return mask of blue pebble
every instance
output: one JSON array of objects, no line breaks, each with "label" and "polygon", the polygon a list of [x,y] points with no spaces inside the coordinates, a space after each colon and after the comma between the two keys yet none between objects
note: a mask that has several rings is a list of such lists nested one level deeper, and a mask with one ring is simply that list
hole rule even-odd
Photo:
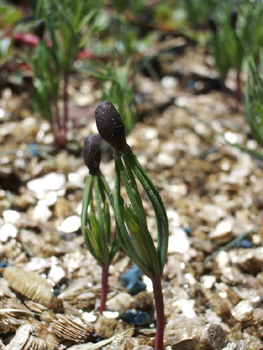
[{"label": "blue pebble", "polygon": [[206,158],[207,154],[205,152],[201,152],[199,156],[199,159],[204,160]]},{"label": "blue pebble", "polygon": [[185,232],[188,236],[192,233],[192,229],[189,227],[185,226],[183,227],[182,227]]},{"label": "blue pebble", "polygon": [[130,279],[133,278],[141,279],[142,275],[142,272],[140,268],[135,265],[133,265],[132,268],[131,268],[124,273],[120,278],[121,282],[125,283],[129,283]]},{"label": "blue pebble", "polygon": [[141,269],[134,265],[132,268],[127,271],[121,276],[120,281],[125,284],[128,291],[129,292],[132,294],[137,294],[142,291],[146,289],[146,287],[145,283],[141,281],[142,273]]},{"label": "blue pebble", "polygon": [[126,321],[124,322],[135,324],[136,312],[130,309],[126,311],[122,316],[123,321]]},{"label": "blue pebble", "polygon": [[10,264],[2,260],[0,260],[0,268],[3,268],[12,266],[12,264]]},{"label": "blue pebble", "polygon": [[238,242],[237,241],[236,247],[239,248],[244,248],[248,249],[253,247],[253,245],[250,239],[246,238],[243,239]]},{"label": "blue pebble", "polygon": [[145,326],[150,324],[151,322],[150,318],[148,314],[149,313],[143,312],[145,311],[138,310],[137,312],[137,316],[135,320],[135,325],[140,326]]},{"label": "blue pebble", "polygon": [[149,315],[145,312],[140,310],[137,311],[130,309],[124,313],[122,317],[123,321],[127,322],[128,323],[133,324],[137,326],[145,326],[150,324],[151,323]]},{"label": "blue pebble", "polygon": [[127,289],[129,293],[134,295],[139,293],[140,292],[145,290],[146,288],[146,284],[140,280],[132,279],[126,286]]},{"label": "blue pebble", "polygon": [[28,143],[28,148],[30,157],[31,156],[35,156],[40,157],[39,146],[37,143]]},{"label": "blue pebble", "polygon": [[212,146],[209,150],[209,154],[213,154],[218,153],[218,149],[217,149],[213,147]]},{"label": "blue pebble", "polygon": [[59,288],[54,288],[53,291],[54,294],[57,298],[59,296],[60,292]]}]

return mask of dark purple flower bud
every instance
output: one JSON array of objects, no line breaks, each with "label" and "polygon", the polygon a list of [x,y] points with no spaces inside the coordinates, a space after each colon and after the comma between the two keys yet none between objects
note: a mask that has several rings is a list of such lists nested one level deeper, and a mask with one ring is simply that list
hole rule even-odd
[{"label": "dark purple flower bud", "polygon": [[230,18],[230,23],[233,30],[237,29],[236,28],[236,26],[238,15],[238,13],[236,9],[234,9],[231,11]]},{"label": "dark purple flower bud", "polygon": [[217,25],[214,19],[213,18],[209,18],[207,21],[208,28],[216,35],[218,30]]},{"label": "dark purple flower bud", "polygon": [[107,101],[102,101],[98,106],[95,111],[95,117],[98,130],[102,138],[107,142],[114,148],[118,150],[122,150],[126,144],[125,129],[124,124],[119,114],[111,102]]},{"label": "dark purple flower bud", "polygon": [[90,175],[94,175],[98,173],[101,159],[101,152],[98,140],[98,135],[92,134],[85,138],[84,143],[84,148],[83,153],[84,161],[89,170],[90,174]]}]

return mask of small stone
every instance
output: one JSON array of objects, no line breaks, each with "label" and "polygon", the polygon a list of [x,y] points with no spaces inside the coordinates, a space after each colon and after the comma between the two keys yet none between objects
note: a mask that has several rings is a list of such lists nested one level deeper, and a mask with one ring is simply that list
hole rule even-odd
[{"label": "small stone", "polygon": [[29,191],[19,196],[15,197],[14,202],[20,209],[25,210],[30,206],[35,204],[36,203],[36,199]]},{"label": "small stone", "polygon": [[125,324],[120,320],[113,319],[111,318],[107,318],[103,316],[100,315],[95,324],[95,331],[98,336],[104,339],[107,339],[114,335],[121,333],[129,328],[130,330],[129,334],[133,335],[133,329],[131,325]]},{"label": "small stone", "polygon": [[254,275],[262,271],[263,265],[263,248],[257,248],[255,249],[247,249],[232,257],[231,262],[239,267],[244,271],[250,273]]},{"label": "small stone", "polygon": [[197,339],[185,339],[173,345],[172,345],[171,349],[174,350],[196,350],[198,348],[199,342]]},{"label": "small stone", "polygon": [[63,197],[59,197],[59,198],[55,204],[54,208],[54,212],[57,218],[58,217],[66,217],[72,214],[72,203]]},{"label": "small stone", "polygon": [[248,300],[243,300],[239,302],[231,311],[232,316],[238,321],[241,322],[248,322],[252,319],[253,313],[253,308],[251,304]]},{"label": "small stone", "polygon": [[107,318],[103,316],[100,316],[96,322],[95,325],[95,330],[98,336],[99,336],[104,339],[107,339],[111,337],[114,333],[119,323],[120,322],[114,319],[108,318]]},{"label": "small stone", "polygon": [[161,81],[161,83],[162,87],[166,89],[170,89],[175,88],[178,84],[178,79],[172,76],[164,76]]},{"label": "small stone", "polygon": [[196,316],[195,309],[195,302],[194,300],[182,299],[178,299],[173,303],[173,307],[178,308],[180,309],[183,315],[189,318],[192,318]]},{"label": "small stone", "polygon": [[230,259],[228,253],[226,251],[223,251],[219,252],[219,253],[215,259],[215,260],[217,263],[219,268],[225,268],[229,263]]},{"label": "small stone", "polygon": [[135,346],[140,345],[137,343],[139,343],[138,339],[129,337],[119,337],[121,338],[114,339],[111,344],[106,347],[105,350],[132,350]]},{"label": "small stone", "polygon": [[232,236],[231,233],[233,226],[234,221],[232,217],[230,217],[226,219],[219,222],[216,227],[215,230],[211,231],[208,236],[211,239],[217,242],[218,243],[222,243],[220,244],[226,243],[231,240]]},{"label": "small stone", "polygon": [[152,306],[153,302],[153,297],[152,293],[146,292],[147,291],[143,291],[134,296],[135,297],[131,300],[131,304],[132,308],[138,309],[141,310],[147,310]]},{"label": "small stone", "polygon": [[14,224],[20,217],[20,215],[17,211],[13,210],[5,210],[2,215],[3,215],[3,217],[5,221],[5,222]]},{"label": "small stone", "polygon": [[168,251],[168,253],[175,253],[177,252],[182,254],[186,252],[189,249],[190,245],[188,236],[182,228],[177,228],[173,229],[172,235],[169,236]]},{"label": "small stone", "polygon": [[171,168],[176,162],[176,158],[172,155],[165,153],[160,153],[157,157],[157,161],[158,165],[159,165],[163,168]]},{"label": "small stone", "polygon": [[126,322],[130,324],[133,324],[137,326],[146,326],[150,324],[151,322],[151,320],[148,314],[148,313],[145,312],[140,310],[135,310],[129,309],[131,310],[128,310],[123,314],[122,319]]},{"label": "small stone", "polygon": [[221,280],[229,284],[243,284],[244,282],[244,276],[240,271],[238,268],[230,266],[231,267],[223,267],[222,269],[222,273]]},{"label": "small stone", "polygon": [[129,293],[121,292],[123,293],[119,293],[115,296],[107,301],[106,306],[106,308],[109,310],[116,311],[120,314],[118,315],[121,316],[131,307],[131,301],[132,297]]},{"label": "small stone", "polygon": [[40,178],[34,179],[35,180],[28,181],[27,186],[28,189],[36,193],[37,197],[37,198],[41,199],[45,197],[46,192],[51,191],[57,191],[61,189],[65,184],[66,180],[66,176],[64,174],[60,174],[53,172],[52,172]]},{"label": "small stone", "polygon": [[15,238],[17,236],[18,230],[14,225],[10,223],[7,223],[2,226],[0,226],[0,241],[3,242],[8,242],[6,241],[10,238]]},{"label": "small stone", "polygon": [[65,219],[62,223],[60,227],[60,230],[66,233],[70,233],[78,231],[80,227],[81,222],[80,221],[80,216],[74,215]]},{"label": "small stone", "polygon": [[207,325],[204,331],[201,336],[200,341],[200,350],[220,350],[225,346],[227,341],[225,332],[220,325],[212,324],[208,324],[210,325]]},{"label": "small stone", "polygon": [[236,247],[239,248],[243,248],[248,249],[253,248],[253,244],[249,238],[243,238],[245,239],[241,239],[241,241],[237,242]]},{"label": "small stone", "polygon": [[52,263],[51,268],[49,272],[48,277],[50,280],[56,284],[60,284],[62,280],[64,280],[66,278],[66,274],[64,270],[61,266],[57,265],[54,261],[54,263]]},{"label": "small stone", "polygon": [[191,246],[192,247],[199,251],[199,250],[203,252],[211,254],[213,251],[213,246],[211,242],[209,241],[205,241],[196,237],[190,237],[189,239]]},{"label": "small stone", "polygon": [[201,285],[202,289],[211,289],[215,283],[216,281],[216,277],[214,276],[209,276],[205,275],[201,277]]},{"label": "small stone", "polygon": [[257,323],[262,323],[263,319],[263,309],[262,309],[257,308],[253,310],[253,320]]},{"label": "small stone", "polygon": [[182,340],[191,338],[195,338],[199,339],[205,328],[205,324],[203,319],[196,317],[190,318],[186,316],[181,314],[177,314],[173,313],[167,320],[166,322],[164,336],[165,342],[168,344],[174,344]]},{"label": "small stone", "polygon": [[219,221],[222,218],[226,216],[226,211],[222,208],[220,206],[212,204],[205,204],[198,213],[198,216],[205,221],[211,223],[215,223]]},{"label": "small stone", "polygon": [[153,347],[152,346],[144,345],[137,345],[131,350],[153,350]]},{"label": "small stone", "polygon": [[35,207],[31,207],[28,211],[28,215],[34,220],[42,222],[47,222],[48,220],[52,215],[52,213],[47,206],[43,203],[44,204],[39,204],[36,206]]},{"label": "small stone", "polygon": [[140,268],[135,265],[133,265],[131,269],[128,270],[121,276],[120,281],[125,284],[128,291],[132,294],[136,294],[146,289],[146,284],[141,280],[142,274],[142,270],[141,272]]}]

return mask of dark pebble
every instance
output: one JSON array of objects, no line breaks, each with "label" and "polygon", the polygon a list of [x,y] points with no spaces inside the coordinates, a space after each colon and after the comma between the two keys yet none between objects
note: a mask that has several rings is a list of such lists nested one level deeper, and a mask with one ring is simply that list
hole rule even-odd
[{"label": "dark pebble", "polygon": [[245,238],[241,240],[236,244],[237,249],[238,248],[244,248],[248,249],[253,247],[253,245],[250,239],[246,238]]},{"label": "dark pebble", "polygon": [[125,312],[122,317],[123,321],[127,322],[128,323],[133,324],[137,326],[146,326],[150,324],[151,322],[149,315],[145,312],[140,310],[136,311],[130,309]]},{"label": "dark pebble", "polygon": [[134,295],[139,293],[140,292],[145,290],[147,288],[146,287],[145,283],[141,281],[142,273],[141,269],[134,265],[132,268],[127,271],[121,276],[120,281],[125,284],[127,289],[129,293]]}]

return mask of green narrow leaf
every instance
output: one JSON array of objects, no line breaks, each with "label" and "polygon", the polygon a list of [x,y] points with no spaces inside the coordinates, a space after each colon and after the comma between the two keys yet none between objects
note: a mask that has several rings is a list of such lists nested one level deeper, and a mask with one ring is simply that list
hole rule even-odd
[{"label": "green narrow leaf", "polygon": [[152,267],[147,265],[142,259],[138,253],[132,242],[129,234],[125,226],[121,211],[122,201],[120,194],[120,173],[116,159],[119,154],[115,154],[115,176],[114,199],[114,205],[116,218],[118,225],[119,231],[118,231],[121,244],[126,253],[137,266],[141,268],[144,273],[149,277],[154,277],[154,271],[151,270]]},{"label": "green narrow leaf", "polygon": [[152,265],[151,253],[150,252],[147,248],[147,242],[145,242],[145,236],[140,225],[136,215],[131,207],[124,204],[122,208],[122,214],[125,222],[127,226],[128,230],[131,235],[133,241],[139,253],[148,266]]},{"label": "green narrow leaf", "polygon": [[100,252],[99,248],[91,230],[87,227],[85,227],[85,231],[84,238],[85,243],[89,251],[96,260],[102,265],[103,265],[103,259],[101,259]]},{"label": "green narrow leaf", "polygon": [[152,181],[143,168],[136,157],[130,149],[123,157],[129,165],[133,170],[143,187],[153,206],[155,212],[156,218],[158,238],[158,259],[160,266],[161,272],[165,264],[167,255],[169,234],[168,225],[168,220],[165,208],[163,202],[159,193]]},{"label": "green narrow leaf", "polygon": [[151,263],[150,261],[151,270],[154,271],[155,275],[159,275],[160,271],[157,253],[151,236],[148,229],[147,222],[144,217],[144,216],[139,207],[136,200],[128,179],[124,168],[121,160],[117,158],[116,161],[120,171],[121,177],[125,187],[128,196],[132,206],[136,214],[138,221],[140,225],[142,234],[143,234],[143,238],[142,238],[146,248],[149,252],[151,256]]},{"label": "green narrow leaf", "polygon": [[104,229],[107,241],[107,244],[110,245],[111,241],[111,226],[110,215],[109,206],[107,201],[105,201],[104,208],[104,216],[103,214],[104,220]]}]

